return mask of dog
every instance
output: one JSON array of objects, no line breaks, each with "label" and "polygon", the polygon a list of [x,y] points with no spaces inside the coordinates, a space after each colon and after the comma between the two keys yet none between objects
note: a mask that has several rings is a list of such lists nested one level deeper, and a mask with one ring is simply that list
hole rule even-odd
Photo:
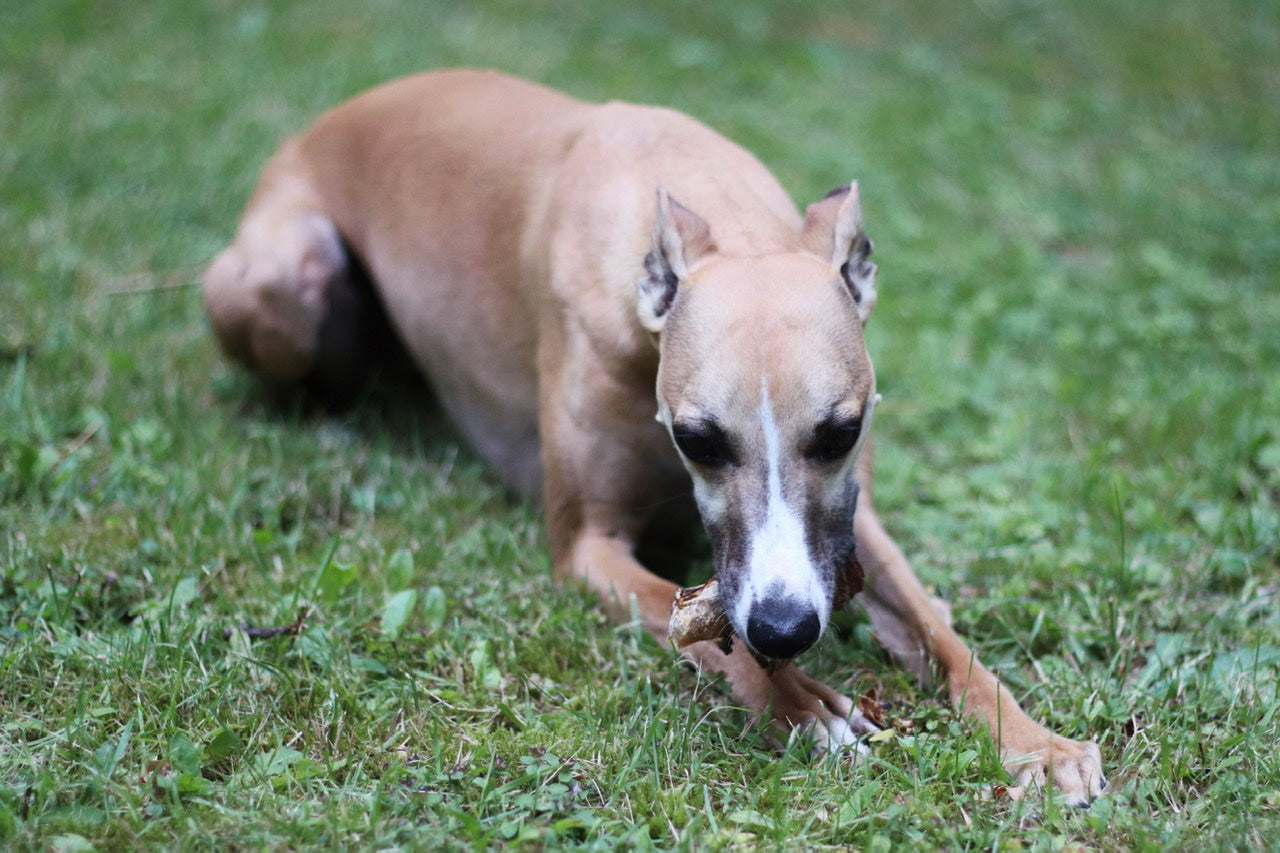
[{"label": "dog", "polygon": [[377,302],[454,425],[515,493],[541,498],[555,575],[585,581],[617,616],[638,613],[645,629],[665,638],[676,585],[646,569],[634,554],[663,506],[691,492],[708,535],[723,607],[741,647],[700,641],[682,652],[701,668],[725,676],[735,700],[785,731],[807,732],[821,749],[838,749],[877,729],[848,699],[790,662],[818,640],[830,619],[838,576],[855,559],[865,573],[860,599],[881,642],[919,678],[939,669],[955,707],[989,727],[1005,765],[1022,785],[1054,785],[1072,804],[1087,805],[1106,786],[1098,747],[1052,734],[1029,717],[951,628],[945,607],[929,597],[872,507],[871,420],[879,396],[862,332],[878,298],[857,183],[839,188],[800,214],[772,174],[745,150],[678,111],[616,102],[594,105],[493,71],[451,70],[411,76],[373,89],[329,111],[275,154],[252,195],[233,242],[212,261],[202,285],[207,312],[225,353],[273,385],[312,383],[338,390],[358,384],[379,344],[367,319]]}]

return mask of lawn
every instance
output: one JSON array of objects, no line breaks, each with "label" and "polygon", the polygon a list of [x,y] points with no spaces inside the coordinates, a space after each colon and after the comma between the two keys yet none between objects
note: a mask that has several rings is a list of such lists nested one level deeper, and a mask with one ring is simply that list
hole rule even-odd
[{"label": "lawn", "polygon": [[[6,2],[0,32],[0,847],[41,850],[553,847],[720,848],[1278,849],[1280,835],[1280,7],[1268,0],[874,2],[731,0],[613,5],[565,0],[155,3]],[[805,660],[811,672],[853,694],[876,691],[899,726],[861,761],[810,758],[802,743],[780,749],[718,690],[633,626],[607,623],[585,591],[552,583],[537,509],[511,501],[422,396],[384,385],[341,416],[269,398],[220,356],[203,319],[197,278],[229,236],[260,167],[278,142],[335,102],[394,75],[451,65],[496,66],[588,98],[662,103],[686,110],[755,151],[801,204],[857,177],[880,266],[880,302],[868,331],[879,378],[877,505],[927,584],[955,603],[955,623],[1034,715],[1065,735],[1098,739],[1112,786],[1087,812],[1037,796],[1011,802],[989,740],[887,662],[860,613],[848,616]]]}]

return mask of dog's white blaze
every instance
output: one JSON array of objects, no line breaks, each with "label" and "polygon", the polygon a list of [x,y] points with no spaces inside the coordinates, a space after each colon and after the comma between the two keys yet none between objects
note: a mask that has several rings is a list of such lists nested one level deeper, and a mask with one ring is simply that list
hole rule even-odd
[{"label": "dog's white blaze", "polygon": [[823,593],[818,573],[810,560],[803,519],[785,500],[782,485],[783,447],[769,398],[767,381],[762,380],[761,404],[759,413],[767,460],[765,507],[764,518],[759,528],[750,534],[747,577],[738,604],[738,613],[746,615],[753,600],[760,600],[780,590],[783,595],[809,601],[818,612],[824,625],[829,614],[830,602]]}]

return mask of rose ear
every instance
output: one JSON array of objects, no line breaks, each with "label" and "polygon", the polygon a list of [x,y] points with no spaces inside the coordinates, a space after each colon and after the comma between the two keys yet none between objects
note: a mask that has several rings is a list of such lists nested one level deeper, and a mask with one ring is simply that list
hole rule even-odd
[{"label": "rose ear", "polygon": [[875,304],[877,296],[875,285],[876,264],[868,260],[874,246],[862,229],[862,215],[857,182],[835,189],[822,200],[807,207],[801,239],[807,249],[829,263],[839,272],[855,301],[860,321],[865,324]]},{"label": "rose ear", "polygon": [[637,314],[643,327],[653,333],[661,332],[681,282],[687,277],[688,269],[699,260],[716,249],[708,224],[699,216],[672,199],[664,187],[657,189],[657,203],[652,248],[643,261],[647,273],[638,280]]}]

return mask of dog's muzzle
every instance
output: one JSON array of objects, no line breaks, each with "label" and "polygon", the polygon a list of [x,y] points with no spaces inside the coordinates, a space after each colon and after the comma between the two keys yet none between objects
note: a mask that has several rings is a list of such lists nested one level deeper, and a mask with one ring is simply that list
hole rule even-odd
[{"label": "dog's muzzle", "polygon": [[822,625],[816,609],[807,601],[797,598],[772,598],[753,602],[747,622],[746,641],[757,654],[772,659],[785,660],[796,657],[814,645],[821,635]]}]

